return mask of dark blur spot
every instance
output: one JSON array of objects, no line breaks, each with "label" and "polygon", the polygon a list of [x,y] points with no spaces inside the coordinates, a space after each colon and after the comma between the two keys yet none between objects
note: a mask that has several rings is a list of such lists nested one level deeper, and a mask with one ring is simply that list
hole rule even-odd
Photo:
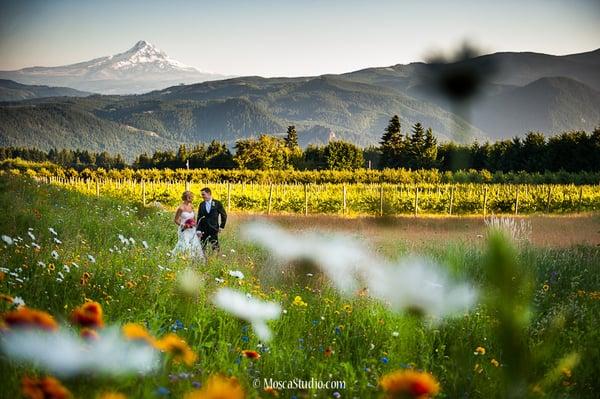
[{"label": "dark blur spot", "polygon": [[496,66],[489,56],[478,57],[479,53],[473,46],[465,43],[452,57],[445,57],[441,55],[430,57],[427,61],[426,73],[421,77],[423,81],[427,86],[432,85],[435,91],[442,95],[450,101],[463,103],[475,97],[480,91],[483,85],[487,83],[496,71]]}]

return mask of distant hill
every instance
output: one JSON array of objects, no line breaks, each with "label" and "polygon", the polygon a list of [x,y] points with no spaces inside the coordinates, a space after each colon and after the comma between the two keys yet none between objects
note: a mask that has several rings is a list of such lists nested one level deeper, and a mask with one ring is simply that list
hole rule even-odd
[{"label": "distant hill", "polygon": [[475,108],[473,123],[480,127],[495,139],[507,138],[511,133],[532,131],[553,132],[559,132],[576,128],[590,131],[600,124],[600,92],[595,90],[584,84],[572,79],[563,77],[544,77],[524,86],[512,89],[498,95],[489,97],[478,103]]},{"label": "distant hill", "polygon": [[99,118],[89,112],[80,108],[75,103],[64,102],[60,103],[27,104],[4,106],[0,107],[0,146],[23,146],[48,150],[52,148],[75,148],[124,154],[131,160],[133,153],[144,151],[152,152],[156,149],[173,148],[177,143],[159,136],[154,133]]},{"label": "distant hill", "polygon": [[433,90],[431,69],[425,62],[379,68],[371,68],[339,75],[324,75],[315,77],[267,78],[252,76],[173,86],[136,95],[96,95],[74,98],[33,98],[18,102],[0,104],[0,144],[33,145],[46,149],[50,146],[120,152],[128,159],[155,146],[175,148],[179,143],[207,142],[215,138],[233,145],[237,139],[265,134],[283,135],[288,124],[297,126],[300,144],[325,143],[332,137],[350,141],[363,146],[378,142],[391,116],[398,113],[405,132],[417,121],[432,129],[441,142],[464,137],[481,141],[512,138],[533,130],[552,135],[564,130],[591,130],[600,124],[600,82],[599,78],[600,50],[587,53],[559,56],[531,53],[496,53],[466,60],[461,63],[493,65],[495,72],[483,86],[481,92],[469,109],[458,117],[456,108]]},{"label": "distant hill", "polygon": [[57,87],[25,85],[9,80],[0,79],[0,102],[7,101],[17,101],[29,99],[51,97],[60,97],[64,96],[75,97],[82,97],[90,95],[91,93],[81,91],[65,87]]}]

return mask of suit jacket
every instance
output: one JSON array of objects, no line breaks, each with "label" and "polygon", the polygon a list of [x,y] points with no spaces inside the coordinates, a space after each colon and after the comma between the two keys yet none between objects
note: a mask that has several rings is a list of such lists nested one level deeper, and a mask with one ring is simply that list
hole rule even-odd
[{"label": "suit jacket", "polygon": [[[220,228],[224,228],[227,220],[227,214],[221,202],[213,199],[209,214],[206,210],[206,205],[204,201],[199,204],[197,226],[198,230],[206,234],[217,234]],[[220,223],[219,220],[219,215],[220,217]]]}]

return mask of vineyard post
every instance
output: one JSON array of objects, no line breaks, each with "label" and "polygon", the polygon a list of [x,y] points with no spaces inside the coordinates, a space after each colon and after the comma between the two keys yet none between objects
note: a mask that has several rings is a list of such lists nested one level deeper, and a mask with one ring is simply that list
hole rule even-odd
[{"label": "vineyard post", "polygon": [[414,216],[416,217],[418,214],[418,206],[419,194],[419,190],[418,186],[415,186],[415,191],[414,208]]},{"label": "vineyard post", "polygon": [[271,213],[272,203],[273,187],[273,184],[271,182],[269,189],[268,205],[267,214],[269,214]]},{"label": "vineyard post", "polygon": [[100,194],[100,188],[99,181],[100,180],[96,179],[96,196],[99,196]]},{"label": "vineyard post", "polygon": [[384,192],[383,183],[380,187],[380,198],[379,215],[382,216],[383,216],[383,206],[384,196]]},{"label": "vineyard post", "polygon": [[305,216],[309,215],[308,214],[308,186],[305,182],[304,187],[304,202],[305,202],[304,206]]},{"label": "vineyard post", "polygon": [[146,204],[146,183],[144,179],[141,181],[142,189],[142,200],[144,207]]},{"label": "vineyard post", "polygon": [[488,186],[486,185],[484,190],[483,207],[483,215],[485,218],[487,209],[488,191]]},{"label": "vineyard post", "polygon": [[548,189],[547,201],[546,208],[546,213],[548,213],[550,212],[551,198],[552,186],[549,186]]},{"label": "vineyard post", "polygon": [[228,180],[227,185],[227,211],[229,212],[231,209],[231,184]]},{"label": "vineyard post", "polygon": [[343,215],[345,215],[347,210],[347,191],[346,184],[343,184]]},{"label": "vineyard post", "polygon": [[455,188],[454,184],[451,188],[450,195],[449,213],[449,215],[452,215],[453,206],[454,198],[454,192]]},{"label": "vineyard post", "polygon": [[579,194],[578,205],[578,212],[581,212],[582,199],[583,191],[583,186],[580,186]]},{"label": "vineyard post", "polygon": [[517,184],[516,188],[515,201],[515,207],[514,214],[517,215],[518,213],[519,199],[520,189],[520,188]]},{"label": "vineyard post", "polygon": [[185,191],[190,191],[190,183],[187,179],[185,182]]}]

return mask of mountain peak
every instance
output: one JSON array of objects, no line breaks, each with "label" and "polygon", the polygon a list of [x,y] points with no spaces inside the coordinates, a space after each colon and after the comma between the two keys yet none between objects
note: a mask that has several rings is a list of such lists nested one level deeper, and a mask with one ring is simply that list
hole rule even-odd
[{"label": "mountain peak", "polygon": [[140,40],[134,45],[133,49],[140,49],[147,46],[151,46],[152,45],[148,42],[144,40]]}]

